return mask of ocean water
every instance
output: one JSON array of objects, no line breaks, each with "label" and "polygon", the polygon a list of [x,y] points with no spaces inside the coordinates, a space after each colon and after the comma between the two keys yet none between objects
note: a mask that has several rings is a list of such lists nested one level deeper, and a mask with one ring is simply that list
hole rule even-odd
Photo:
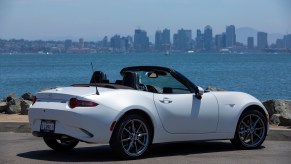
[{"label": "ocean water", "polygon": [[173,54],[169,57],[162,54],[145,53],[139,54],[132,53],[130,54],[64,54],[42,55],[23,54],[15,55],[0,55],[0,98],[5,97],[8,93],[12,92],[19,96],[26,92],[34,93],[44,88],[59,86],[66,86],[77,83],[88,83],[92,75],[91,62],[94,64],[94,70],[99,70],[105,72],[111,81],[115,81],[117,79],[121,79],[119,72],[123,67],[143,65],[153,65],[171,67],[188,77],[192,82],[204,88],[210,85],[229,90],[246,92],[256,97],[261,100],[272,99],[291,99],[291,54],[194,54]]}]

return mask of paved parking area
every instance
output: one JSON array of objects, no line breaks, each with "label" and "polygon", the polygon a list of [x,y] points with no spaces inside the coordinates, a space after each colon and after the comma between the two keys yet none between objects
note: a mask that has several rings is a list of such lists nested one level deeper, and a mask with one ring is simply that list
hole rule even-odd
[{"label": "paved parking area", "polygon": [[145,158],[131,161],[123,161],[115,157],[112,153],[108,145],[104,145],[80,143],[75,149],[69,152],[57,152],[53,151],[47,147],[41,138],[34,137],[29,133],[0,132],[0,164],[9,163],[9,164],[16,163],[57,163],[94,163],[98,162],[115,163],[192,163],[277,163],[275,164],[284,163],[290,163],[291,159],[291,141],[278,141],[266,140],[260,149],[254,150],[236,150],[229,141],[196,142],[179,143],[161,144],[153,145]]}]

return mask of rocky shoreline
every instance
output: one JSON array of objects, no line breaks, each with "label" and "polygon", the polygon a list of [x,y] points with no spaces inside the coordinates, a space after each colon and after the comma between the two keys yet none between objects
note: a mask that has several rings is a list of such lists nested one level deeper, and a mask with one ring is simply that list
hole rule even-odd
[{"label": "rocky shoreline", "polygon": [[[291,100],[290,100],[271,99],[273,100],[267,100],[262,102],[265,107],[269,113],[270,121],[270,125],[273,126],[283,126],[290,127],[291,125]],[[27,92],[28,93],[24,93],[21,97],[17,98],[14,93],[7,95],[5,99],[0,100],[0,114],[12,114],[27,115],[29,107],[32,103],[33,99],[33,95],[31,93]],[[215,91],[224,91],[224,89],[219,88],[211,86],[207,86],[206,90]]]},{"label": "rocky shoreline", "polygon": [[17,114],[26,115],[28,114],[28,110],[30,106],[31,105],[33,100],[33,96],[31,93],[27,92],[28,93],[24,93],[21,97],[17,98],[13,93],[8,94],[5,98],[0,101],[0,113],[9,114]]}]

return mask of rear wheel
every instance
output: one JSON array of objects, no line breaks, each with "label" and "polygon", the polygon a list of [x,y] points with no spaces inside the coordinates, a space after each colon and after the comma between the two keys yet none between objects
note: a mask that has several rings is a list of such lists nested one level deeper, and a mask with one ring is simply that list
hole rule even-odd
[{"label": "rear wheel", "polygon": [[115,128],[114,132],[110,141],[110,146],[114,153],[120,157],[126,159],[133,159],[141,157],[144,154],[151,143],[151,134],[150,127],[144,118],[139,115],[133,114],[131,115],[125,116]]},{"label": "rear wheel", "polygon": [[68,151],[72,149],[77,145],[79,141],[74,139],[69,138],[61,139],[57,139],[49,137],[43,137],[45,143],[51,148],[58,151]]},{"label": "rear wheel", "polygon": [[238,122],[234,138],[231,141],[235,146],[241,149],[251,149],[258,148],[264,141],[266,137],[267,131],[267,122],[265,117],[264,117],[262,113],[256,110],[250,110],[252,111],[247,111],[242,114]]}]

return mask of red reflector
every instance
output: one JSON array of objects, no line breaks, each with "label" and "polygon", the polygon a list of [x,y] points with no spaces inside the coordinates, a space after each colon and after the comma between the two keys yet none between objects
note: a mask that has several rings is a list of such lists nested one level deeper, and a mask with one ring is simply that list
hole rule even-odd
[{"label": "red reflector", "polygon": [[111,124],[110,129],[110,131],[114,131],[113,130],[116,124],[116,121],[115,121]]},{"label": "red reflector", "polygon": [[69,106],[70,108],[81,107],[93,107],[98,105],[97,103],[89,101],[81,100],[79,100],[75,98],[71,98],[69,102]]},{"label": "red reflector", "polygon": [[32,96],[32,106],[36,101],[37,100],[36,96]]}]

